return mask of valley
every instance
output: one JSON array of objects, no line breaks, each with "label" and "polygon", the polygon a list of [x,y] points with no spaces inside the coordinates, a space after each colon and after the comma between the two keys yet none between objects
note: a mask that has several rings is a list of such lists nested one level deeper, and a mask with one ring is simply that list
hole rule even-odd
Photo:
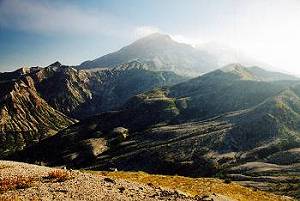
[{"label": "valley", "polygon": [[[155,34],[141,39],[118,51],[76,66],[69,66],[56,62],[45,67],[22,68],[11,72],[0,73],[0,159],[18,161],[52,167],[63,167],[87,171],[103,171],[118,170],[118,172],[100,172],[100,174],[110,175],[114,178],[125,178],[134,182],[142,180],[149,174],[169,175],[165,180],[182,178],[173,175],[189,177],[195,182],[202,177],[212,177],[248,187],[253,195],[262,190],[300,200],[299,182],[300,177],[300,80],[292,75],[269,71],[256,66],[245,66],[236,62],[219,68],[210,58],[205,63],[206,57],[200,57],[199,52],[187,45],[176,42],[166,35]],[[236,192],[229,195],[236,200],[246,200],[245,196],[240,199],[233,196]],[[184,61],[180,60],[186,54],[190,55]],[[159,63],[155,55],[161,55]],[[195,197],[191,197],[181,200],[193,200]],[[212,179],[213,183],[221,181]],[[187,69],[189,65],[193,70]],[[132,172],[127,174],[122,171]]]}]

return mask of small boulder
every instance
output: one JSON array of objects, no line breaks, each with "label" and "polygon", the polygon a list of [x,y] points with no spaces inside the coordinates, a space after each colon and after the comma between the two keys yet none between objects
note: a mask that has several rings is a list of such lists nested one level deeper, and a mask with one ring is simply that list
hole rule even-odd
[{"label": "small boulder", "polygon": [[110,178],[104,178],[104,181],[109,183],[116,184],[115,180],[114,180]]},{"label": "small boulder", "polygon": [[114,128],[112,132],[114,136],[116,136],[119,141],[123,141],[127,139],[125,138],[127,138],[129,134],[128,129],[127,129],[123,127],[118,127]]},{"label": "small boulder", "polygon": [[120,193],[123,193],[125,190],[125,188],[123,187],[119,187],[118,189]]}]

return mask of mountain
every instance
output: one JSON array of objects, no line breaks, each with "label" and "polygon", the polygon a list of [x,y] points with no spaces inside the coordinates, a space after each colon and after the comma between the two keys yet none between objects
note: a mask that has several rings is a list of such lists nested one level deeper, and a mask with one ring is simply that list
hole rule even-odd
[{"label": "mountain", "polygon": [[[94,129],[96,126],[90,126],[95,124],[101,132],[95,135],[102,134],[101,128],[105,129],[105,133],[109,134],[114,127],[122,126],[128,128],[131,132],[143,130],[150,126],[162,123],[179,124],[192,121],[210,121],[210,118],[219,118],[225,115],[229,112],[243,113],[261,104],[269,98],[281,93],[291,86],[295,85],[299,81],[288,81],[264,82],[256,79],[256,77],[249,72],[248,69],[239,65],[234,65],[229,68],[228,66],[224,68],[173,86],[161,88],[134,96],[115,112],[104,113],[84,120],[81,124],[77,124],[70,128],[72,131],[78,129],[87,134],[81,137],[88,137],[88,130],[84,129],[79,129],[79,127],[87,125]],[[257,114],[264,110],[260,109],[255,112]],[[67,149],[66,143],[62,143],[63,147]],[[73,143],[79,143],[76,139]],[[54,138],[59,138],[61,134]],[[54,142],[55,146],[57,146],[57,142]],[[54,151],[60,149],[50,149]],[[298,89],[295,86],[293,90]],[[270,106],[267,104],[264,107]],[[68,132],[67,130],[61,133]],[[277,105],[272,103],[271,105]]]},{"label": "mountain", "polygon": [[254,67],[249,67],[248,70],[256,76],[259,80],[266,81],[286,80],[296,80],[300,78],[295,77],[295,76],[283,73],[277,72],[271,72],[263,69],[256,66],[252,66]]},{"label": "mountain", "polygon": [[[38,92],[31,77],[26,75],[31,71],[28,69],[21,69],[12,73],[0,74],[1,78],[0,87],[0,139],[0,154],[3,156],[15,151],[20,150],[27,146],[37,142],[56,133],[58,131],[74,123],[76,121],[51,107],[45,100],[40,97]],[[33,71],[36,69],[31,69]]]},{"label": "mountain", "polygon": [[[180,115],[184,119],[189,118],[200,117],[204,119],[210,117],[232,111],[247,109],[258,104],[267,98],[278,93],[288,86],[298,82],[297,80],[293,80],[287,81],[283,80],[279,81],[276,79],[268,82],[262,81],[262,78],[253,73],[247,68],[239,64],[231,64],[220,69],[204,75],[176,85],[169,88],[169,95],[172,97],[179,98],[184,102],[185,108]],[[273,72],[267,72],[272,76]]]},{"label": "mountain", "polygon": [[30,74],[33,80],[35,80],[35,85],[41,97],[47,101],[47,103],[57,110],[58,110],[69,116],[77,119],[78,117],[72,113],[77,110],[80,105],[85,103],[88,100],[92,98],[92,95],[88,84],[90,73],[82,71],[78,71],[74,68],[67,66],[63,66],[57,62],[47,67],[40,69],[38,72]]},{"label": "mountain", "polygon": [[[116,127],[125,127],[132,132],[142,130],[148,127],[162,122],[174,124],[194,121],[205,120],[224,115],[229,112],[243,111],[256,106],[260,104],[269,98],[278,94],[290,86],[294,85],[297,81],[267,82],[256,80],[256,77],[249,72],[248,69],[239,65],[233,65],[233,66],[214,71],[205,75],[169,87],[165,87],[137,95],[127,101],[124,105],[114,112],[104,113],[87,119],[83,121],[83,125],[88,127],[95,127],[88,124],[96,124],[99,131],[109,134]],[[88,137],[88,130],[84,129],[78,129],[87,134],[83,138]],[[64,141],[62,144],[64,149],[70,150]],[[58,139],[60,135],[54,137]],[[54,142],[55,146],[57,146],[57,142]],[[101,131],[102,126],[105,130]],[[50,150],[59,150],[58,148],[54,149]],[[75,143],[79,143],[75,139]],[[79,123],[77,126],[82,126]],[[78,128],[75,126],[75,130]],[[70,129],[73,130],[72,126]]]},{"label": "mountain", "polygon": [[266,70],[260,67],[254,66],[246,67],[238,63],[233,63],[225,66],[220,69],[221,70],[225,72],[229,72],[237,74],[241,79],[245,79],[252,80],[270,82],[275,81],[294,80],[298,80],[300,79],[292,75],[279,72],[275,72]]},{"label": "mountain", "polygon": [[[247,66],[261,66],[273,69],[269,65],[262,62],[260,62],[241,53],[237,54],[236,50],[213,42],[204,44],[200,46],[196,47],[186,44],[177,42],[168,35],[157,33],[155,33],[138,40],[125,47],[124,47],[117,51],[103,56],[90,61],[86,61],[80,64],[77,68],[80,69],[92,69],[111,68],[121,64],[127,63],[133,61],[139,61],[143,63],[145,68],[152,71],[172,71],[180,75],[186,75],[194,77],[217,69],[232,63],[240,63]],[[251,71],[259,76],[263,80],[268,79],[268,77],[264,78],[265,70],[259,68],[259,72],[256,67],[251,67]],[[279,73],[273,73],[273,78],[277,76],[282,77]],[[293,78],[291,76],[285,78]]]},{"label": "mountain", "polygon": [[142,62],[133,61],[128,63],[122,64],[110,69],[103,69],[99,71],[88,71],[80,70],[67,66],[63,66],[59,68],[54,67],[51,65],[39,73],[45,74],[44,79],[38,83],[38,90],[43,98],[54,108],[68,115],[77,119],[81,119],[99,113],[111,110],[120,106],[126,102],[130,97],[157,87],[168,85],[172,85],[187,79],[186,77],[179,76],[172,72],[158,71],[154,72],[147,70]]},{"label": "mountain", "polygon": [[140,39],[125,47],[116,52],[106,55],[91,61],[86,61],[79,65],[79,69],[88,69],[100,67],[111,67],[135,60],[138,60],[149,65],[147,69],[157,71],[172,71],[178,74],[193,76],[218,68],[216,57],[207,53],[207,52],[193,48],[192,46],[174,41],[170,36],[162,34],[156,33]]},{"label": "mountain", "polygon": [[125,103],[129,98],[135,95],[155,88],[178,83],[187,79],[187,77],[179,76],[172,72],[162,71],[157,71],[153,72],[146,69],[143,63],[137,61],[133,61],[128,63],[122,64],[110,69],[104,69],[93,71],[78,70],[70,66],[66,66],[56,62],[44,68],[28,68],[9,73],[4,73],[0,74],[3,80],[6,79],[12,82],[24,77],[25,74],[20,71],[26,71],[26,77],[32,78],[32,83],[39,95],[43,99],[53,108],[75,119],[81,119],[88,116],[113,109],[118,107]]},{"label": "mountain", "polygon": [[73,67],[61,65],[58,61],[44,68],[39,67],[27,68],[22,68],[12,72],[0,73],[0,143],[1,147],[0,152],[1,157],[5,156],[57,133],[60,130],[76,122],[76,119],[82,119],[89,116],[116,108],[120,106],[133,96],[156,87],[160,87],[177,83],[186,79],[171,72],[152,72],[144,69],[141,63],[134,61],[134,62],[123,64],[115,68],[99,71],[92,72],[74,69]]},{"label": "mountain", "polygon": [[[116,111],[103,113],[90,117],[27,149],[14,155],[12,159],[30,162],[40,161],[52,166],[63,165],[74,168],[81,168],[97,170],[108,170],[115,167],[120,170],[141,171],[164,174],[175,174],[198,177],[203,176],[224,176],[240,182],[254,182],[253,187],[256,181],[266,181],[261,187],[275,190],[279,193],[291,193],[294,197],[298,194],[292,189],[297,189],[297,185],[300,168],[299,164],[300,132],[299,124],[300,116],[300,82],[296,80],[268,81],[262,81],[253,74],[246,68],[239,65],[233,65],[169,87],[158,88],[154,90],[134,96]],[[262,164],[277,167],[276,172],[268,171]],[[284,157],[288,153],[292,153],[294,157],[288,159]],[[252,170],[253,164],[257,164],[254,174]],[[277,187],[272,184],[282,182]]]},{"label": "mountain", "polygon": [[93,98],[90,102],[95,109],[89,111],[90,105],[89,101],[87,107],[83,107],[83,111],[87,109],[89,115],[101,112],[105,112],[119,107],[124,104],[127,100],[133,96],[146,91],[159,87],[166,86],[170,86],[186,80],[189,78],[181,76],[169,71],[152,71],[145,69],[144,64],[137,61],[133,61],[128,63],[118,65],[114,68],[96,72],[92,74],[91,83],[91,89],[93,93]]}]

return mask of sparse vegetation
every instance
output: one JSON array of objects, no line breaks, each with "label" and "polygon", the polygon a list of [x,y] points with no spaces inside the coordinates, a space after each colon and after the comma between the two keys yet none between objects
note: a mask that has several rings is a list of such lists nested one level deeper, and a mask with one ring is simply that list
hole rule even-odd
[{"label": "sparse vegetation", "polygon": [[22,189],[28,188],[32,186],[32,185],[35,180],[35,179],[31,177],[17,176],[16,177],[8,178],[4,178],[0,180],[0,192],[4,192],[9,190]]},{"label": "sparse vegetation", "polygon": [[[14,197],[8,196],[3,196],[5,197],[0,197],[0,201],[20,201],[20,200],[19,196],[12,196]],[[33,201],[35,200],[30,200]]]},{"label": "sparse vegetation", "polygon": [[230,184],[232,182],[230,178],[229,180],[228,178],[224,180],[225,185],[226,184]]},{"label": "sparse vegetation", "polygon": [[57,182],[63,182],[67,180],[71,179],[70,173],[66,171],[62,170],[54,170],[48,173],[48,177],[46,178],[53,180]]},{"label": "sparse vegetation", "polygon": [[0,165],[0,170],[3,169],[10,168],[12,166],[6,165]]},{"label": "sparse vegetation", "polygon": [[265,192],[257,190],[253,190],[250,188],[243,187],[239,185],[228,180],[223,181],[218,179],[200,178],[190,178],[179,176],[171,176],[155,175],[149,174],[142,172],[125,172],[120,171],[116,172],[92,172],[97,174],[99,173],[108,177],[119,179],[123,179],[155,186],[160,187],[158,186],[175,189],[179,191],[190,195],[197,196],[205,196],[209,191],[209,194],[217,194],[221,195],[226,196],[235,200],[242,201],[246,201],[250,200],[255,201],[274,201],[279,200],[281,201],[290,199],[279,196]]},{"label": "sparse vegetation", "polygon": [[[21,196],[2,196],[4,197],[0,197],[0,201],[19,201],[23,200],[21,198]],[[42,200],[35,196],[31,197],[28,201],[42,201]]]}]

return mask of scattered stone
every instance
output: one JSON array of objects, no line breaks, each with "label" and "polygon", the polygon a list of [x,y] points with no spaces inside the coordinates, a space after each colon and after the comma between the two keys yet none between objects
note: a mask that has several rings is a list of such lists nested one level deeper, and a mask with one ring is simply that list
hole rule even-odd
[{"label": "scattered stone", "polygon": [[128,129],[127,129],[123,127],[118,127],[114,128],[112,132],[114,136],[115,135],[119,141],[123,141],[126,140],[127,136],[128,138]]},{"label": "scattered stone", "polygon": [[58,192],[67,193],[69,191],[65,189],[58,189],[54,191]]},{"label": "scattered stone", "polygon": [[179,190],[175,190],[175,194],[176,193],[181,196],[184,197],[189,197],[192,195],[189,195],[189,194]]},{"label": "scattered stone", "polygon": [[104,182],[105,180],[106,182],[116,184],[115,180],[114,180],[110,178],[104,178]]},{"label": "scattered stone", "polygon": [[125,190],[125,188],[123,187],[119,187],[118,189],[120,193],[123,193]]},{"label": "scattered stone", "polygon": [[155,186],[151,183],[147,183],[148,186],[153,187]]},{"label": "scattered stone", "polygon": [[196,197],[195,196],[196,200],[201,201],[214,201],[214,200],[211,196],[207,195],[203,195],[205,196],[197,196]]},{"label": "scattered stone", "polygon": [[116,168],[109,168],[110,172],[111,171],[117,172],[119,170]]},{"label": "scattered stone", "polygon": [[[22,163],[0,160],[0,166],[4,167],[8,166],[12,168],[1,169],[0,174],[0,179],[6,178],[12,175],[19,176],[28,176],[36,178],[38,179],[34,181],[34,186],[29,188],[25,188],[21,190],[17,189],[1,192],[0,196],[0,200],[12,200],[11,198],[17,197],[13,200],[33,200],[32,198],[36,198],[35,200],[88,200],[133,201],[196,201],[233,201],[234,199],[218,194],[210,194],[194,197],[177,190],[171,189],[164,187],[159,187],[149,182],[148,185],[116,178],[108,178],[108,175],[92,174],[85,172],[78,172],[70,171],[71,180],[66,180],[59,183],[57,182],[51,182],[41,179],[55,170],[63,171],[61,169],[57,169],[45,167]],[[288,201],[291,199],[285,199],[261,199],[267,201],[271,200]],[[117,183],[117,185],[111,184],[113,183]]]}]

